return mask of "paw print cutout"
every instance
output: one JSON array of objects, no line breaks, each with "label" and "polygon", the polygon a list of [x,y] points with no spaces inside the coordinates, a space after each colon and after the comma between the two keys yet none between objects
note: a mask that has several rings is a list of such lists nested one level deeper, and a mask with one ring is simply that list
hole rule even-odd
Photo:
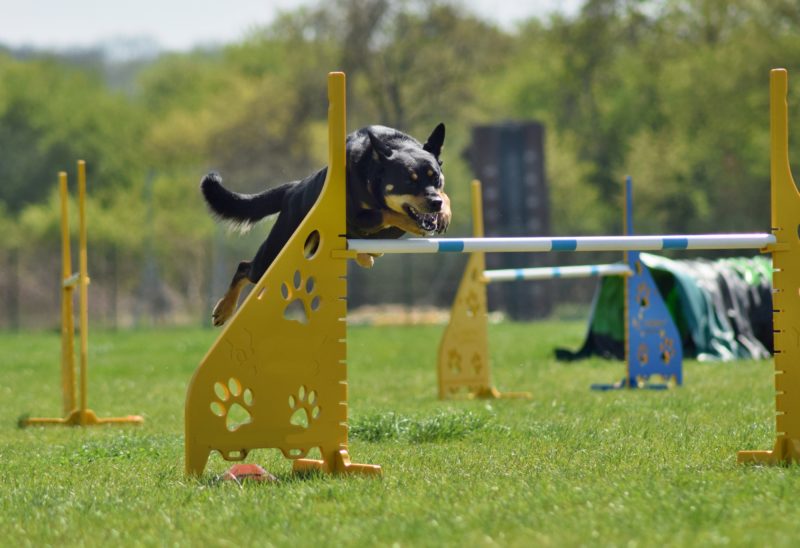
[{"label": "paw print cutout", "polygon": [[480,302],[478,296],[474,292],[470,292],[466,298],[467,316],[472,317],[477,316],[480,311]]},{"label": "paw print cutout", "polygon": [[312,313],[319,309],[321,302],[320,296],[313,294],[316,290],[316,280],[311,276],[305,279],[299,270],[294,273],[293,278],[290,283],[284,282],[281,286],[281,293],[283,297],[287,302],[283,315],[285,319],[305,324],[309,322]]},{"label": "paw print cutout", "polygon": [[476,353],[472,356],[471,363],[475,375],[479,375],[481,373],[483,366],[483,361],[479,353]]},{"label": "paw print cutout", "polygon": [[638,348],[637,353],[637,358],[641,366],[646,366],[649,360],[647,344],[641,343]]},{"label": "paw print cutout", "polygon": [[214,393],[217,397],[210,403],[210,410],[214,415],[223,419],[228,430],[232,432],[244,425],[252,422],[252,416],[250,409],[253,404],[253,395],[250,389],[243,389],[241,382],[238,379],[231,377],[226,384],[222,382],[216,382],[214,385]]},{"label": "paw print cutout", "polygon": [[447,366],[451,373],[457,374],[461,373],[462,368],[461,359],[461,354],[456,350],[452,350],[448,353]]},{"label": "paw print cutout", "polygon": [[321,412],[320,408],[317,404],[317,393],[313,390],[308,391],[305,386],[300,386],[296,397],[290,394],[288,402],[290,408],[293,412],[290,418],[291,425],[299,426],[303,428],[309,428],[312,422],[318,418]]},{"label": "paw print cutout", "polygon": [[674,354],[674,341],[670,338],[662,338],[660,345],[660,350],[662,362],[665,364],[669,364]]},{"label": "paw print cutout", "polygon": [[637,288],[636,299],[637,304],[642,308],[640,309],[645,309],[649,306],[650,296],[650,290],[645,283],[640,283]]}]

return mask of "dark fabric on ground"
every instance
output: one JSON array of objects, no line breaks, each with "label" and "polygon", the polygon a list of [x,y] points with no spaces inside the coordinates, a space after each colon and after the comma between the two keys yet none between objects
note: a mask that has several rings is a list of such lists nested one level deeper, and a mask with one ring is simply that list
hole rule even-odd
[{"label": "dark fabric on ground", "polygon": [[[703,360],[764,359],[772,354],[771,260],[763,257],[724,259],[714,261],[704,260],[673,260],[651,254],[641,253],[641,261],[650,268],[657,286],[680,332],[685,356]],[[593,304],[586,339],[579,350],[556,349],[556,359],[567,361],[594,356],[624,359],[624,284],[620,277],[607,277],[600,280]]]}]

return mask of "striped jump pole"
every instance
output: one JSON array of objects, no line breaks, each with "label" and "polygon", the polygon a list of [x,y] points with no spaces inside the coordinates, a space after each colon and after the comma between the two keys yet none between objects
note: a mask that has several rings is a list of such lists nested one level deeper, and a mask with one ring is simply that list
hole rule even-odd
[{"label": "striped jump pole", "polygon": [[556,279],[574,279],[578,278],[631,275],[632,271],[628,265],[619,263],[611,264],[585,265],[552,267],[539,267],[506,269],[488,270],[484,272],[484,278],[487,283],[498,282],[547,280]]},{"label": "striped jump pole", "polygon": [[743,233],[735,234],[662,235],[646,236],[604,236],[558,237],[466,238],[461,239],[449,238],[415,238],[396,240],[381,239],[369,240],[348,240],[348,250],[356,253],[395,254],[476,253],[499,253],[522,252],[534,253],[557,252],[637,251],[702,250],[725,250],[764,249],[777,243],[776,235],[765,233]]}]

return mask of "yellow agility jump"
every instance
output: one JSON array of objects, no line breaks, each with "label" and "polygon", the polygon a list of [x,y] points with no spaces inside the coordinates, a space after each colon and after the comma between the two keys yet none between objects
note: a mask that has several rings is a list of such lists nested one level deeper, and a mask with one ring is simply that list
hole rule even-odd
[{"label": "yellow agility jump", "polygon": [[[486,283],[484,273],[486,269],[485,253],[477,252],[470,255],[451,308],[450,318],[440,341],[437,364],[438,395],[440,399],[448,399],[460,393],[472,398],[517,398],[528,399],[533,396],[528,392],[501,392],[492,385],[488,345],[488,309]],[[472,202],[473,236],[478,239],[484,236],[483,213],[481,187],[479,181],[473,181],[471,186]]]},{"label": "yellow agility jump", "polygon": [[[251,449],[275,447],[294,462],[294,469],[380,474],[380,466],[351,464],[347,444],[348,401],[346,367],[346,261],[360,253],[522,252],[641,251],[672,249],[760,249],[773,254],[773,267],[777,436],[773,451],[740,451],[739,462],[783,463],[800,461],[800,287],[800,198],[788,164],[787,73],[783,68],[771,71],[771,144],[772,234],[740,234],[543,238],[498,238],[375,240],[346,240],[345,231],[345,77],[341,72],[328,75],[329,117],[329,164],[325,186],[315,206],[225,328],[195,372],[189,384],[185,409],[185,469],[190,476],[202,474],[211,451],[217,451],[227,460],[243,460]],[[485,303],[471,302],[467,294],[463,302],[473,316],[485,308]],[[245,409],[248,419],[238,422],[230,420],[233,408]],[[484,265],[472,263],[467,271],[481,276]],[[304,310],[299,319],[285,313],[290,306]],[[311,449],[320,449],[321,460],[305,458]],[[480,387],[492,391],[487,378],[481,377]]]},{"label": "yellow agility jump", "polygon": [[[185,469],[190,476],[202,474],[211,450],[217,450],[226,460],[242,460],[252,448],[276,448],[293,461],[295,470],[317,469],[327,472],[353,472],[380,474],[380,466],[351,464],[347,448],[346,299],[345,177],[345,74],[332,72],[328,77],[329,162],[326,181],[318,201],[222,332],[197,369],[189,384],[185,410]],[[248,419],[238,424],[231,422],[230,413],[235,406],[246,411]],[[304,458],[314,448],[320,449],[321,461]],[[285,314],[290,307],[304,310],[299,318]]]},{"label": "yellow agility jump", "polygon": [[788,72],[784,69],[772,69],[770,76],[770,101],[771,229],[778,242],[771,247],[773,266],[773,311],[774,357],[776,400],[776,440],[772,451],[740,451],[737,458],[740,463],[756,462],[772,464],[794,462],[800,462],[800,300],[800,217],[800,195],[791,172],[788,153]]},{"label": "yellow agility jump", "polygon": [[[88,290],[89,280],[87,262],[86,193],[86,168],[84,160],[79,160],[78,165],[79,246],[79,272],[73,275],[68,214],[68,192],[66,172],[59,172],[59,182],[61,217],[62,258],[61,317],[61,380],[64,418],[22,418],[19,422],[19,426],[49,425],[86,426],[104,424],[139,424],[143,422],[143,417],[136,415],[112,418],[98,418],[94,412],[88,408]],[[74,347],[73,290],[77,284],[79,291],[80,363],[79,374],[79,402],[76,408],[76,388]]]},{"label": "yellow agility jump", "polygon": [[[491,384],[488,333],[487,284],[499,281],[622,276],[624,280],[624,340],[626,371],[622,380],[612,383],[595,383],[590,387],[595,390],[609,390],[627,388],[665,389],[682,384],[682,350],[678,331],[648,269],[641,261],[638,252],[628,251],[623,254],[623,261],[613,264],[485,270],[484,252],[471,253],[452,306],[449,320],[440,341],[437,365],[439,398],[531,398],[529,392],[501,392]],[[472,182],[473,234],[476,238],[483,237],[483,220],[480,182],[476,180]],[[624,183],[623,225],[625,234],[633,234],[632,178],[628,176]],[[659,377],[662,382],[652,382]]]}]

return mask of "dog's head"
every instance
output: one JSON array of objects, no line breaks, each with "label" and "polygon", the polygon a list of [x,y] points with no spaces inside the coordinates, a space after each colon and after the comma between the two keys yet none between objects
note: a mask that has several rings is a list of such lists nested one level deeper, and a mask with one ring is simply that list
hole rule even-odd
[{"label": "dog's head", "polygon": [[451,212],[449,199],[443,190],[445,182],[441,167],[442,163],[440,157],[445,135],[445,126],[441,123],[436,127],[423,145],[409,137],[386,140],[372,128],[367,129],[374,156],[381,164],[381,186],[379,190],[388,209],[407,218],[410,222],[400,227],[418,234],[427,234],[445,231],[450,221]]}]

